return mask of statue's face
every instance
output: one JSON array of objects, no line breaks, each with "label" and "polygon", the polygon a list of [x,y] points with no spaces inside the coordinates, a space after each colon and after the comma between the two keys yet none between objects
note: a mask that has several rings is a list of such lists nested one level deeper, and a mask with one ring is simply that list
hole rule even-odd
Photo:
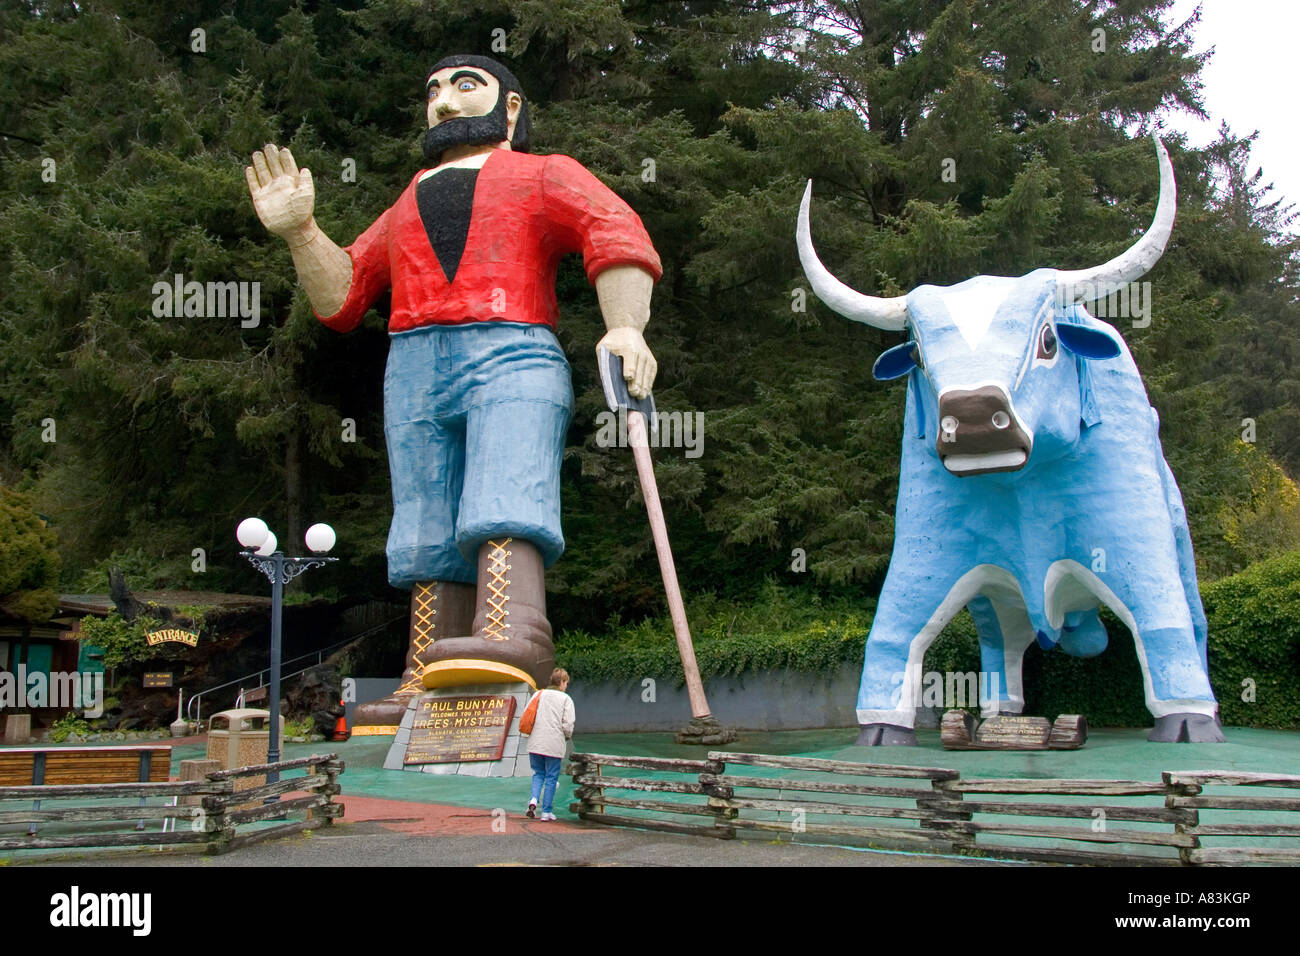
[{"label": "statue's face", "polygon": [[[428,82],[427,118],[430,130],[449,120],[461,118],[488,116],[497,105],[501,90],[499,81],[490,72],[473,67],[461,66],[444,68],[430,75]],[[506,98],[505,109],[508,125],[507,140],[512,136],[522,101],[517,93],[509,92]]]}]

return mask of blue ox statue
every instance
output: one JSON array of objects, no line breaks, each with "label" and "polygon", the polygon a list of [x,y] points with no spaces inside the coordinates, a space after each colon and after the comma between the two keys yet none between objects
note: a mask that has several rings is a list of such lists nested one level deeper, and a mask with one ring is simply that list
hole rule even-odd
[{"label": "blue ox statue", "polygon": [[1019,277],[979,276],[951,286],[920,285],[905,296],[882,298],[859,294],[830,275],[814,253],[809,224],[811,180],[802,199],[797,234],[800,259],[814,291],[830,308],[855,321],[907,334],[907,341],[880,354],[872,370],[877,380],[908,378],[894,550],[868,640],[858,700],[859,745],[913,744],[924,654],[941,629],[965,606],[975,620],[985,680],[984,716],[1023,711],[1022,658],[1031,642],[1086,658],[1104,650],[1108,638],[1097,612],[1104,604],[1131,629],[1141,667],[1147,706],[1155,718],[1154,741],[1223,741],[1206,662],[1206,630],[1183,501],[1158,439],[1158,420],[1124,339],[1080,304],[1114,294],[1147,272],[1160,257],[1172,229],[1176,199],[1172,166],[1161,142],[1155,138],[1160,170],[1160,196],[1152,226],[1129,250],[1101,266],[1077,271],[1039,269]]}]

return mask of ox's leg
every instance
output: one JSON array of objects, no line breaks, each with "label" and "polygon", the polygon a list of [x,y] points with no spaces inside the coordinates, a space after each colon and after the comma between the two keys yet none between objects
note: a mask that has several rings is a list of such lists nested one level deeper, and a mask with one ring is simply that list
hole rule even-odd
[{"label": "ox's leg", "polygon": [[1210,685],[1206,660],[1206,623],[1199,596],[1195,592],[1188,608],[1191,623],[1178,628],[1142,627],[1141,616],[1136,637],[1148,695],[1148,706],[1155,718],[1155,724],[1147,740],[1154,742],[1226,742],[1217,719],[1217,703]]},{"label": "ox's leg", "polygon": [[857,746],[915,745],[915,710],[919,702],[924,654],[937,635],[980,588],[979,569],[972,570],[955,583],[936,583],[937,575],[926,575],[922,567],[897,561],[891,564],[865,648],[864,666],[856,710],[861,730]]},{"label": "ox's leg", "polygon": [[995,602],[982,596],[971,601],[968,608],[975,622],[981,651],[981,715],[986,718],[1002,714],[1021,714],[1024,709],[1022,671],[1024,651],[1035,641],[1035,631],[1024,608],[1003,602]]},{"label": "ox's leg", "polygon": [[1164,481],[1167,505],[1169,509],[1179,567],[1179,573],[1192,622],[1193,630],[1203,669],[1208,675],[1207,644],[1207,623],[1202,604],[1196,573],[1193,547],[1183,502],[1172,472],[1166,462],[1164,466]]},{"label": "ox's leg", "polygon": [[1147,739],[1156,742],[1225,742],[1217,720],[1217,703],[1209,682],[1206,649],[1206,622],[1197,584],[1193,551],[1182,498],[1171,470],[1161,454],[1159,464],[1165,498],[1166,515],[1172,535],[1172,560],[1157,569],[1142,555],[1131,555],[1134,565],[1157,575],[1145,581],[1137,582],[1125,597],[1131,599],[1132,620],[1127,622],[1133,631],[1144,678],[1148,707],[1155,718],[1155,726]]},{"label": "ox's leg", "polygon": [[1111,607],[1132,630],[1143,677],[1147,705],[1155,720],[1155,727],[1147,739],[1157,742],[1225,742],[1216,719],[1217,705],[1204,663],[1203,652],[1190,610],[1183,600],[1173,606],[1152,588],[1140,591],[1136,586],[1118,594],[1123,604]]},{"label": "ox's leg", "polygon": [[1214,718],[1218,708],[1203,659],[1203,612],[1188,600],[1181,531],[1184,526],[1161,500],[1148,497],[1130,498],[1121,529],[1086,525],[1076,530],[1077,541],[1111,540],[1096,571],[1075,559],[1058,560],[1048,568],[1043,586],[1047,608],[1079,609],[1094,599],[1108,606],[1131,631],[1143,677],[1145,701],[1157,723],[1149,739],[1156,741],[1220,742],[1224,739]]}]

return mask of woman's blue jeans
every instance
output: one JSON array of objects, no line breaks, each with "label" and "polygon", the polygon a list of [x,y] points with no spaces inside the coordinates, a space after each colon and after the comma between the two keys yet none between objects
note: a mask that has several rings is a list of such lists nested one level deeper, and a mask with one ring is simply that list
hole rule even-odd
[{"label": "woman's blue jeans", "polygon": [[543,813],[553,813],[553,799],[563,758],[538,754],[530,754],[530,764],[533,772],[532,783],[532,801],[541,801],[541,809]]}]

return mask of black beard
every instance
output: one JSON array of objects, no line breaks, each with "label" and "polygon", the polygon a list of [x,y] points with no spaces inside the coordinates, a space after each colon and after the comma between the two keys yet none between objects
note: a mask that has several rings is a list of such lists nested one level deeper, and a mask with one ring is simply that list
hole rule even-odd
[{"label": "black beard", "polygon": [[437,165],[443,152],[451,147],[463,145],[484,145],[495,144],[509,139],[509,130],[505,96],[501,95],[490,113],[482,116],[466,117],[456,117],[442,122],[426,131],[423,138],[423,154],[426,161],[432,165]]}]

